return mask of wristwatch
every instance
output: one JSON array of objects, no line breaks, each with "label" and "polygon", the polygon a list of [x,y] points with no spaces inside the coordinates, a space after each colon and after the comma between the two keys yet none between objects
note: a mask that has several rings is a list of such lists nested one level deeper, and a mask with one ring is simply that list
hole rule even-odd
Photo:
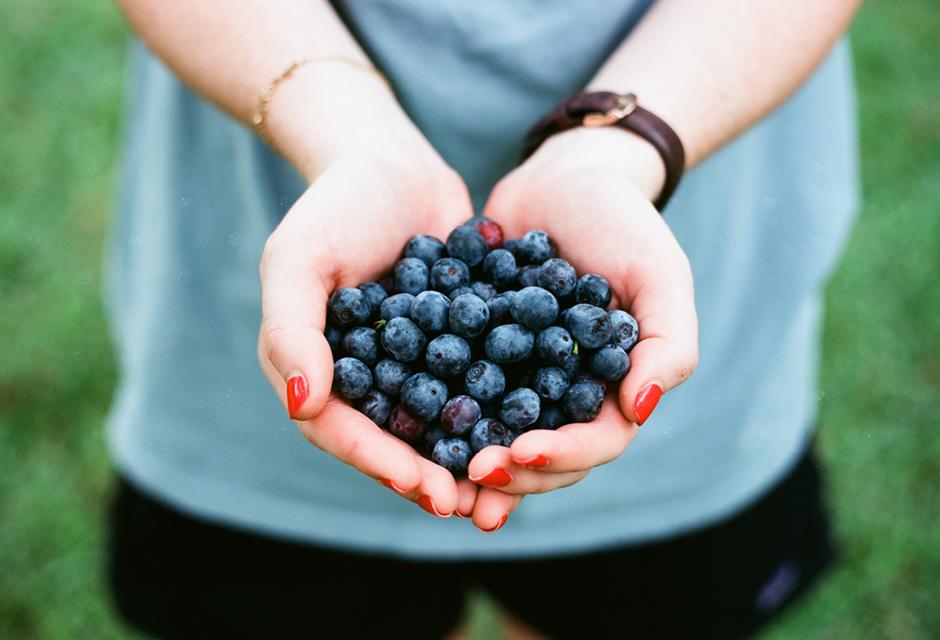
[{"label": "wristwatch", "polygon": [[550,136],[581,126],[589,127],[616,126],[626,129],[648,141],[658,152],[665,166],[665,179],[661,192],[653,204],[661,212],[675,190],[683,173],[685,164],[685,152],[680,139],[673,129],[664,121],[638,104],[636,96],[632,93],[620,94],[602,91],[598,92],[580,92],[571,96],[535,125],[526,136],[520,163],[526,159]]}]

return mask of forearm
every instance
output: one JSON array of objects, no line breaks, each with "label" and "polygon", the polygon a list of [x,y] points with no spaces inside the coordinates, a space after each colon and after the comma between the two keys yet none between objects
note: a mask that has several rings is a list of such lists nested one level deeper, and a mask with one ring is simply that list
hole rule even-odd
[{"label": "forearm", "polygon": [[[188,2],[180,0],[118,0],[129,21],[141,38],[189,87],[243,123],[249,123],[258,107],[259,94],[292,63],[309,57],[338,56],[367,65],[372,64],[330,6],[325,0],[280,0],[276,2],[245,0],[235,3],[219,0]],[[269,106],[264,125],[274,147],[311,180],[333,157],[343,151],[367,146],[370,136],[374,142],[412,127],[380,77],[352,65],[333,63],[314,63],[298,68],[288,81],[280,84]]]},{"label": "forearm", "polygon": [[[799,0],[783,3],[766,0],[715,0],[707,3],[694,0],[659,0],[598,72],[586,90],[636,93],[640,104],[665,120],[678,134],[686,151],[686,168],[692,167],[768,114],[808,77],[849,23],[860,0]],[[527,164],[556,172],[585,171],[592,174],[602,171],[625,177],[652,201],[660,194],[666,170],[654,147],[640,137],[615,127],[580,127],[549,138]]]},{"label": "forearm", "polygon": [[771,0],[717,0],[703,3],[696,0],[661,0],[655,3],[637,27],[602,67],[588,88],[636,93],[641,104],[664,119],[677,132],[685,147],[687,167],[693,166],[771,112],[809,76],[849,24],[860,0],[799,0],[785,3]]}]

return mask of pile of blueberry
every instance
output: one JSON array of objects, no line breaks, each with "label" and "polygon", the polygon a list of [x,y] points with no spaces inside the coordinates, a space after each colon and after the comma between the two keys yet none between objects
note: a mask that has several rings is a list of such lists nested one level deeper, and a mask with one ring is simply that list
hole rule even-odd
[{"label": "pile of blueberry", "polygon": [[596,274],[579,277],[570,263],[557,257],[556,245],[544,231],[532,230],[519,239],[503,241],[503,231],[494,221],[482,219],[454,229],[445,242],[424,234],[410,238],[385,285],[374,282],[337,290],[329,299],[326,335],[334,355],[334,389],[376,423],[457,475],[465,474],[472,455],[488,445],[509,445],[518,434],[530,429],[554,429],[566,423],[591,421],[599,414],[607,383],[623,379],[630,367],[629,352],[639,338],[636,320],[623,310],[606,311],[612,297],[608,281]]}]

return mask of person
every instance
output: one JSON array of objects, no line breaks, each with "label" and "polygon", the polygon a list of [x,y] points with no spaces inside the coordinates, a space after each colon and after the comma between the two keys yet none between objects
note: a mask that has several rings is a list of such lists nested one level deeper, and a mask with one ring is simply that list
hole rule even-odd
[{"label": "person", "polygon": [[[857,202],[853,91],[845,32],[858,2],[682,2],[422,2],[418,0],[241,2],[120,1],[140,40],[132,43],[130,103],[120,197],[110,247],[108,298],[122,377],[109,420],[110,447],[121,479],[111,522],[111,585],[119,612],[137,628],[162,637],[300,635],[440,637],[458,632],[467,591],[484,588],[506,611],[509,637],[604,637],[621,634],[736,637],[752,633],[812,584],[834,558],[813,451],[822,288],[848,232]],[[611,281],[615,303],[636,315],[642,330],[629,373],[593,423],[525,433],[510,446],[483,449],[459,482],[331,394],[332,359],[324,334],[326,301],[333,290],[379,278],[414,233],[443,237],[477,211],[501,224],[507,238],[543,228],[580,272],[599,272]],[[548,137],[517,167],[525,132],[572,93],[604,91],[635,94],[638,104],[664,121],[682,143],[686,174],[662,216],[652,204],[676,174],[650,139],[617,126],[577,126]]]}]

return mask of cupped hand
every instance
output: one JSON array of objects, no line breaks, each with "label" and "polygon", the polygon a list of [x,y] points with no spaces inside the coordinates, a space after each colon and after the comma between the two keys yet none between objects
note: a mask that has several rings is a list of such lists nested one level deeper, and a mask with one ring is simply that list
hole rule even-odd
[{"label": "cupped hand", "polygon": [[520,435],[510,447],[487,447],[471,460],[469,477],[485,487],[478,496],[474,517],[495,510],[515,506],[522,495],[545,492],[570,485],[584,478],[592,468],[613,460],[624,451],[663,393],[684,382],[694,370],[698,357],[697,323],[690,266],[686,256],[658,211],[651,204],[662,182],[662,165],[652,146],[624,131],[579,129],[548,140],[539,151],[497,185],[483,213],[501,224],[508,238],[520,236],[529,229],[545,229],[555,241],[560,255],[574,265],[580,274],[597,273],[610,280],[613,298],[611,307],[625,309],[637,318],[641,338],[630,353],[631,369],[618,388],[609,391],[599,416],[592,422],[565,425],[554,431],[533,430]]},{"label": "cupped hand", "polygon": [[418,145],[387,154],[356,153],[332,162],[293,205],[267,241],[260,266],[263,314],[257,351],[264,372],[308,441],[433,513],[446,516],[456,512],[467,515],[472,513],[478,488],[467,480],[458,482],[443,468],[423,458],[411,447],[385,431],[332,392],[333,360],[325,334],[327,300],[334,290],[378,279],[398,258],[402,247],[413,234],[430,234],[441,238],[473,214],[465,185],[428,146]]}]

